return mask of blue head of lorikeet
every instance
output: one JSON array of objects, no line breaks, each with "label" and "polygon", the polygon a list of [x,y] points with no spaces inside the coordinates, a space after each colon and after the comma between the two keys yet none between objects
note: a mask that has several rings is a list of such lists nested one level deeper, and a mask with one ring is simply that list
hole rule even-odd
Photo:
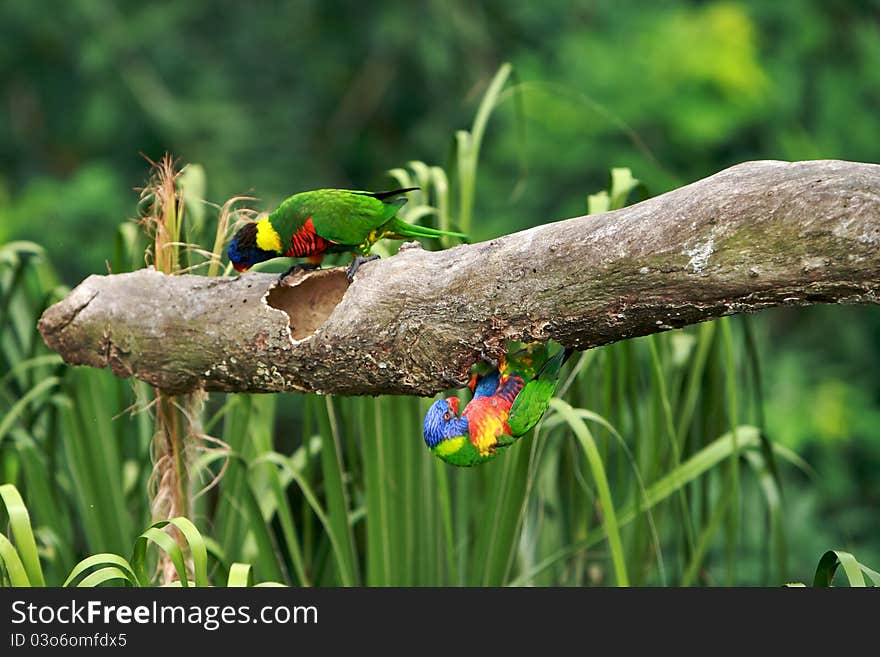
[{"label": "blue head of lorikeet", "polygon": [[430,449],[434,449],[442,442],[468,435],[468,420],[458,415],[459,400],[455,397],[450,397],[438,400],[429,408],[424,420],[424,439],[426,444]]},{"label": "blue head of lorikeet", "polygon": [[260,248],[257,244],[257,223],[250,223],[244,225],[231,240],[227,251],[229,259],[236,271],[243,272],[258,263],[278,257],[278,253],[274,251],[268,251]]}]

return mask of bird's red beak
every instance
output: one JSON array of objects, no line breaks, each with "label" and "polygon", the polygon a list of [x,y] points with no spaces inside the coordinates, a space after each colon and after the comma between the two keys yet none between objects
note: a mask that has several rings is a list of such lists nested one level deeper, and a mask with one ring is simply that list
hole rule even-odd
[{"label": "bird's red beak", "polygon": [[477,383],[477,378],[478,378],[477,374],[473,374],[475,375],[472,375],[467,385],[467,386],[470,390],[472,394],[475,392],[475,388]]},{"label": "bird's red beak", "polygon": [[251,266],[246,264],[240,263],[233,263],[233,267],[237,272],[241,273],[247,271],[250,267]]},{"label": "bird's red beak", "polygon": [[459,399],[456,397],[448,397],[447,402],[455,415],[459,415]]}]

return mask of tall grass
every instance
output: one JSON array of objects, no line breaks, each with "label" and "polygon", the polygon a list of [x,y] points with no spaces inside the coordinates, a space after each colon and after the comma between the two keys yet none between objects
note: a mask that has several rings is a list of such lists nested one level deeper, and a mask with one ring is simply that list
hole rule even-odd
[{"label": "tall grass", "polygon": [[[774,444],[764,432],[757,350],[746,319],[734,318],[619,343],[582,353],[568,369],[557,400],[533,432],[492,462],[474,469],[452,469],[433,457],[421,441],[421,420],[431,400],[399,397],[351,398],[294,394],[169,398],[139,382],[121,380],[105,371],[67,367],[45,348],[34,326],[43,309],[65,294],[39,245],[13,243],[0,247],[0,484],[8,532],[0,533],[0,577],[6,584],[244,585],[255,582],[301,585],[602,585],[783,584],[787,579],[779,469],[802,465],[796,456]],[[163,271],[221,274],[220,255],[235,218],[231,203],[219,209],[201,201],[204,176],[196,166],[179,175],[169,162],[161,162],[141,205],[151,220],[150,261]],[[503,100],[510,67],[503,67],[489,86],[471,130],[456,133],[452,170],[416,161],[389,173],[402,185],[423,188],[403,217],[470,232],[478,159],[488,121]],[[147,239],[129,222],[118,231],[110,267],[117,272],[140,266]],[[622,206],[640,185],[626,169],[615,169],[609,189],[589,197],[590,212]],[[873,572],[837,551],[837,562],[824,558],[824,583],[840,562],[852,583]]]},{"label": "tall grass", "polygon": [[[154,421],[154,434],[151,453],[155,465],[149,483],[152,517],[155,522],[190,515],[192,506],[190,472],[194,453],[204,435],[201,426],[201,414],[205,399],[204,392],[195,392],[172,397],[156,387],[151,404]],[[152,162],[151,175],[141,194],[141,205],[146,208],[139,218],[149,240],[146,256],[158,272],[171,275],[194,269],[196,265],[187,267],[184,261],[194,246],[183,241],[189,227],[185,222],[185,190],[178,180],[179,175],[170,156],[166,155],[159,163]],[[174,553],[166,549],[160,556],[158,567],[163,584],[189,577],[173,557]],[[170,523],[164,526],[168,533],[177,537],[182,548],[185,544],[182,533],[177,525]]]}]

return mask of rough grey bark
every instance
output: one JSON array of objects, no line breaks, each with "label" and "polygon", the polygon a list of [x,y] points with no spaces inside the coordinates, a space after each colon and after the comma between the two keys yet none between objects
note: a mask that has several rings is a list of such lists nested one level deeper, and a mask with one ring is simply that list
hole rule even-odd
[{"label": "rough grey bark", "polygon": [[293,274],[280,286],[275,275],[254,273],[232,278],[164,275],[151,270],[88,278],[65,299],[47,310],[38,325],[46,342],[70,363],[112,368],[119,376],[135,376],[174,394],[199,389],[233,391],[312,391],[343,394],[432,394],[462,384],[475,360],[500,356],[506,339],[548,340],[583,349],[740,312],[752,312],[780,304],[877,303],[880,289],[880,165],[834,161],[785,162],[759,161],[744,163],[697,182],[622,210],[547,224],[489,241],[433,253],[410,246],[396,256],[364,265],[350,287],[341,269]]}]

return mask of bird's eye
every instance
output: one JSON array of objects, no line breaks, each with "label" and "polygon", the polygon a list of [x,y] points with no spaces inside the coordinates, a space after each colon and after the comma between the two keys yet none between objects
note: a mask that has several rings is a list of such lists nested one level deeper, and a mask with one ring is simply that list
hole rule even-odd
[{"label": "bird's eye", "polygon": [[451,415],[450,411],[448,411],[444,413],[443,417],[444,421],[449,421],[451,417]]}]

